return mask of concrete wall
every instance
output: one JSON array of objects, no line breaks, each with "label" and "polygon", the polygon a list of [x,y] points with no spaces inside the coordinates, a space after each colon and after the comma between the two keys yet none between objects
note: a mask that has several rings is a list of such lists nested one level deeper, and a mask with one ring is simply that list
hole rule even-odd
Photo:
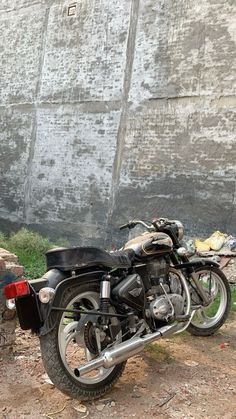
[{"label": "concrete wall", "polygon": [[[0,230],[15,228],[24,224],[55,237],[65,236],[74,243],[115,243],[123,240],[124,235],[115,231],[118,225],[133,217],[151,218],[155,216],[177,217],[185,223],[189,234],[207,233],[216,228],[236,234],[236,141],[235,137],[236,119],[236,4],[235,0],[75,0],[0,0],[0,136],[1,170]],[[75,15],[67,16],[74,10],[67,7],[76,5]]]}]

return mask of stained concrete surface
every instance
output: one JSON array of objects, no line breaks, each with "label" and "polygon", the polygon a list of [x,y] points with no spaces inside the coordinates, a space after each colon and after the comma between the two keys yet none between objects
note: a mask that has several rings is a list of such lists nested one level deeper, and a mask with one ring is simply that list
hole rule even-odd
[{"label": "stained concrete surface", "polygon": [[[206,234],[217,228],[236,235],[235,219],[236,161],[235,129],[236,89],[236,44],[235,1],[211,0],[202,1],[152,0],[89,0],[67,1],[58,0],[12,1],[0,0],[0,186],[1,190],[0,211],[0,230],[10,230],[25,224],[54,238],[65,236],[73,243],[107,245],[120,244],[125,236],[117,231],[118,225],[133,217],[151,218],[157,216],[167,216],[182,219],[189,234]],[[68,6],[76,5],[75,15],[68,16]]]}]

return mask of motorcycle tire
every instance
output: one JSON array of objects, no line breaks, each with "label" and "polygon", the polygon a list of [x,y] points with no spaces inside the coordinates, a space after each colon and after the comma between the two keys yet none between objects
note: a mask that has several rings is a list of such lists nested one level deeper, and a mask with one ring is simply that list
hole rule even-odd
[{"label": "motorcycle tire", "polygon": [[[40,343],[43,363],[46,371],[49,377],[56,387],[65,394],[73,398],[83,400],[92,400],[100,397],[114,386],[114,385],[121,375],[125,367],[126,361],[116,365],[108,369],[103,368],[97,369],[97,376],[88,376],[76,377],[73,369],[79,367],[79,361],[73,360],[73,350],[76,350],[76,357],[81,349],[76,340],[78,340],[78,331],[73,330],[78,323],[73,317],[73,322],[68,322],[68,315],[60,311],[56,326],[52,331],[45,335],[40,337]],[[82,304],[87,309],[99,309],[99,288],[97,284],[93,283],[83,283],[69,288],[64,293],[61,303],[61,307],[70,307],[76,304]],[[90,354],[90,359],[94,358],[94,337],[91,337],[88,343],[88,336],[91,335],[90,329],[82,331],[79,340],[84,342],[85,347],[82,348],[82,352]],[[65,350],[65,342],[69,342]],[[74,349],[68,348],[70,343]],[[69,365],[69,358],[73,365]],[[65,331],[69,331],[67,336]],[[123,339],[120,337],[119,343]],[[66,351],[70,354],[66,356]],[[82,364],[88,361],[84,360]],[[117,318],[113,318],[117,322]],[[83,327],[87,328],[87,324]],[[86,347],[89,346],[90,350]]]},{"label": "motorcycle tire", "polygon": [[[187,329],[192,335],[201,336],[209,336],[215,333],[225,322],[229,314],[231,306],[231,292],[228,280],[222,271],[218,267],[210,267],[199,268],[195,270],[195,273],[199,274],[199,278],[203,277],[203,285],[206,285],[207,277],[210,278],[213,284],[213,289],[212,293],[216,294],[212,302],[208,306],[203,308],[196,311],[196,313]],[[217,311],[217,304],[219,300],[219,307]],[[200,320],[194,319],[198,317]],[[219,291],[220,295],[217,295]],[[215,309],[216,311],[215,315],[214,313]]]}]

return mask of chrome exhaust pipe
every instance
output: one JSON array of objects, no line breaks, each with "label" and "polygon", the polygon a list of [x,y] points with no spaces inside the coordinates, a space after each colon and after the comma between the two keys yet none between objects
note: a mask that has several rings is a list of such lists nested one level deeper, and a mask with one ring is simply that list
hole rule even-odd
[{"label": "chrome exhaust pipe", "polygon": [[74,373],[76,377],[82,376],[90,372],[99,367],[110,368],[119,363],[124,361],[133,356],[137,354],[143,350],[145,345],[146,344],[179,331],[183,328],[183,324],[179,323],[174,324],[169,326],[165,326],[155,333],[149,334],[143,337],[138,337],[131,339],[126,342],[121,343],[114,347],[110,349],[105,350],[101,356],[74,370]]},{"label": "chrome exhaust pipe", "polygon": [[191,304],[191,298],[187,283],[182,273],[171,267],[171,271],[177,274],[181,280],[186,297],[186,307],[184,317],[188,318],[180,322],[177,322],[171,325],[167,325],[161,328],[156,332],[147,335],[141,338],[141,337],[132,338],[126,342],[121,343],[110,349],[105,349],[103,353],[97,358],[88,362],[88,363],[74,370],[74,373],[76,377],[82,376],[92,371],[97,368],[103,367],[108,369],[119,363],[124,361],[140,352],[144,349],[145,344],[150,343],[162,337],[166,337],[175,333],[179,333],[186,329],[190,323],[192,318],[194,314],[194,310],[190,316]]}]

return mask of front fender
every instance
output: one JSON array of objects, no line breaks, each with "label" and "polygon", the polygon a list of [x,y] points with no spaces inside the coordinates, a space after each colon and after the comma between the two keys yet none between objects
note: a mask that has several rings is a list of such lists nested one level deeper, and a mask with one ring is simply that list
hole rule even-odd
[{"label": "front fender", "polygon": [[219,267],[219,265],[217,262],[213,261],[210,259],[202,259],[198,258],[200,259],[194,259],[188,262],[187,262],[180,264],[174,265],[174,268],[177,269],[188,269],[193,270],[196,268],[209,266],[212,267]]},{"label": "front fender", "polygon": [[56,311],[52,311],[52,307],[61,307],[61,303],[65,290],[74,286],[78,285],[78,283],[87,282],[96,282],[101,279],[105,272],[106,271],[91,271],[93,272],[88,272],[66,278],[58,282],[52,277],[47,286],[55,289],[55,295],[53,299],[50,303],[46,304],[41,304],[41,311],[44,322],[43,326],[41,327],[39,333],[39,337],[47,334],[54,329],[57,323],[58,317],[61,313]]}]

